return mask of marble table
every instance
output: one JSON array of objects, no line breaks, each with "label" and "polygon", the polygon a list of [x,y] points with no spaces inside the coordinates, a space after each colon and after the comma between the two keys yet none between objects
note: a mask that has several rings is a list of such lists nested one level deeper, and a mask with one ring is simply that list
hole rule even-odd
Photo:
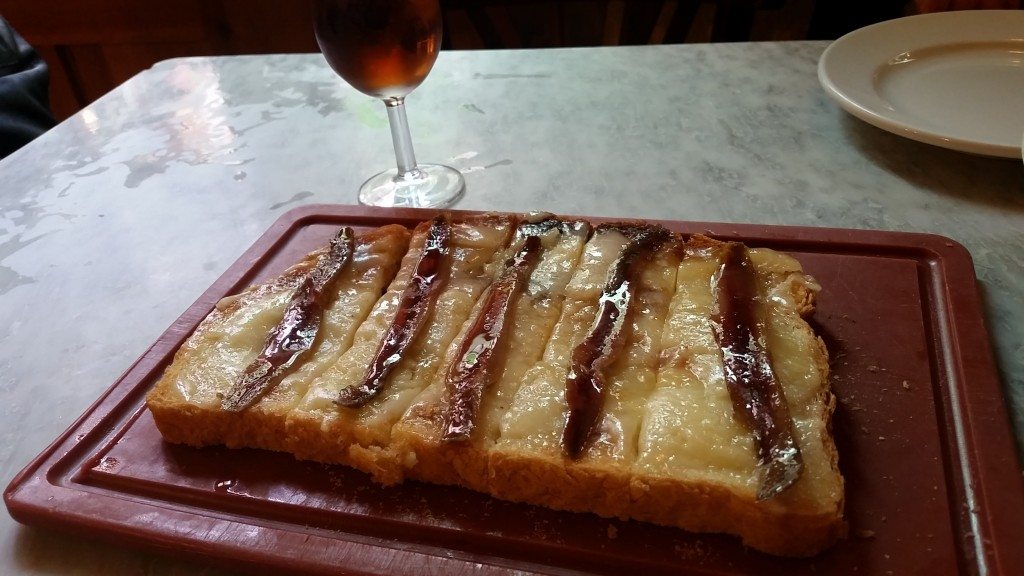
[{"label": "marble table", "polygon": [[[428,81],[409,98],[409,115],[419,158],[451,162],[465,173],[469,191],[456,208],[513,211],[537,210],[606,216],[864,228],[939,233],[963,243],[973,255],[1019,446],[1024,446],[1024,166],[1021,162],[975,157],[909,141],[868,126],[841,111],[819,88],[815,66],[826,42],[799,42],[523,51],[443,53]],[[317,54],[168,60],[147,70],[0,163],[0,481],[3,485],[65,428],[283,212],[305,203],[353,203],[361,180],[392,162],[384,106],[341,84]],[[24,527],[0,513],[0,574],[213,574],[213,569]]]}]

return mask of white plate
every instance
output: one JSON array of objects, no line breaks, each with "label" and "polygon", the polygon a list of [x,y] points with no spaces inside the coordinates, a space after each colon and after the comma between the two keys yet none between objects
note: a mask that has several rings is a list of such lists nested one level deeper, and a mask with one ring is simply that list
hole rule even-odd
[{"label": "white plate", "polygon": [[819,79],[828,94],[853,115],[882,129],[916,140],[956,150],[999,157],[1021,158],[1024,129],[1024,10],[996,10],[935,13],[891,20],[860,29],[844,36],[829,46],[819,60]]}]

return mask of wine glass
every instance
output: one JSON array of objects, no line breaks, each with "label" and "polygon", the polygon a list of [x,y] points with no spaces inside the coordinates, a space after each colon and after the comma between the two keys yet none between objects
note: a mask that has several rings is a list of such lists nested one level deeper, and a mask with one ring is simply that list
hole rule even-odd
[{"label": "wine glass", "polygon": [[383,100],[386,106],[398,167],[376,174],[361,185],[358,198],[361,203],[375,206],[438,207],[448,206],[460,198],[466,188],[461,172],[447,166],[434,164],[417,164],[414,152],[404,105],[405,97],[424,80],[437,58],[442,36],[441,12],[438,0],[317,0],[315,4],[315,32],[321,51],[334,71],[357,90]]}]

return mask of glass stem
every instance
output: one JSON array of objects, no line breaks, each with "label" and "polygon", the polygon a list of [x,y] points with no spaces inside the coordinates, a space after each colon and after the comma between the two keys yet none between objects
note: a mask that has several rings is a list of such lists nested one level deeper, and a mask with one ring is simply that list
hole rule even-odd
[{"label": "glass stem", "polygon": [[387,113],[397,161],[398,179],[405,179],[416,176],[418,172],[417,165],[404,104],[404,97],[391,97],[383,100],[387,109]]}]

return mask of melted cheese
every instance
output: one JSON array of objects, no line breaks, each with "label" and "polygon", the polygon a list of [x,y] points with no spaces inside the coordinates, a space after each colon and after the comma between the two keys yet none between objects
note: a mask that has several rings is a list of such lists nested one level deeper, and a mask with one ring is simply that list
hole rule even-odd
[{"label": "melted cheese", "polygon": [[572,349],[586,336],[597,312],[597,302],[603,291],[609,269],[627,242],[626,237],[614,230],[604,229],[596,233],[586,245],[581,260],[566,288],[566,297],[559,319],[548,341],[541,361],[528,370],[522,378],[517,391],[508,410],[501,419],[498,449],[516,451],[538,451],[549,454],[561,452],[561,433],[565,425],[567,405],[564,397],[565,379],[569,368]]},{"label": "melted cheese", "polygon": [[471,221],[452,224],[450,274],[429,313],[424,328],[407,349],[389,375],[385,386],[375,398],[360,409],[340,408],[333,403],[341,389],[360,382],[377,349],[380,339],[396,314],[402,292],[408,284],[421,254],[424,235],[418,235],[412,243],[419,248],[408,253],[396,279],[357,332],[352,347],[314,381],[306,395],[293,412],[292,418],[322,422],[325,429],[342,425],[351,430],[359,444],[366,446],[387,444],[393,426],[430,382],[441,365],[444,353],[466,321],[475,303],[489,284],[499,262],[498,257],[511,237],[511,222],[507,219],[491,219],[484,221]]},{"label": "melted cheese", "polygon": [[[245,368],[261,351],[268,333],[281,319],[303,271],[287,282],[273,282],[224,299],[184,348],[184,361],[175,384],[185,402],[215,409]],[[350,344],[354,330],[367,314],[383,288],[393,277],[400,259],[406,248],[406,233],[393,229],[391,234],[380,234],[356,244],[351,261],[334,281],[314,347],[301,358],[298,367],[286,376],[257,403],[258,409],[284,416],[305,393],[310,381],[329,366]]]}]

